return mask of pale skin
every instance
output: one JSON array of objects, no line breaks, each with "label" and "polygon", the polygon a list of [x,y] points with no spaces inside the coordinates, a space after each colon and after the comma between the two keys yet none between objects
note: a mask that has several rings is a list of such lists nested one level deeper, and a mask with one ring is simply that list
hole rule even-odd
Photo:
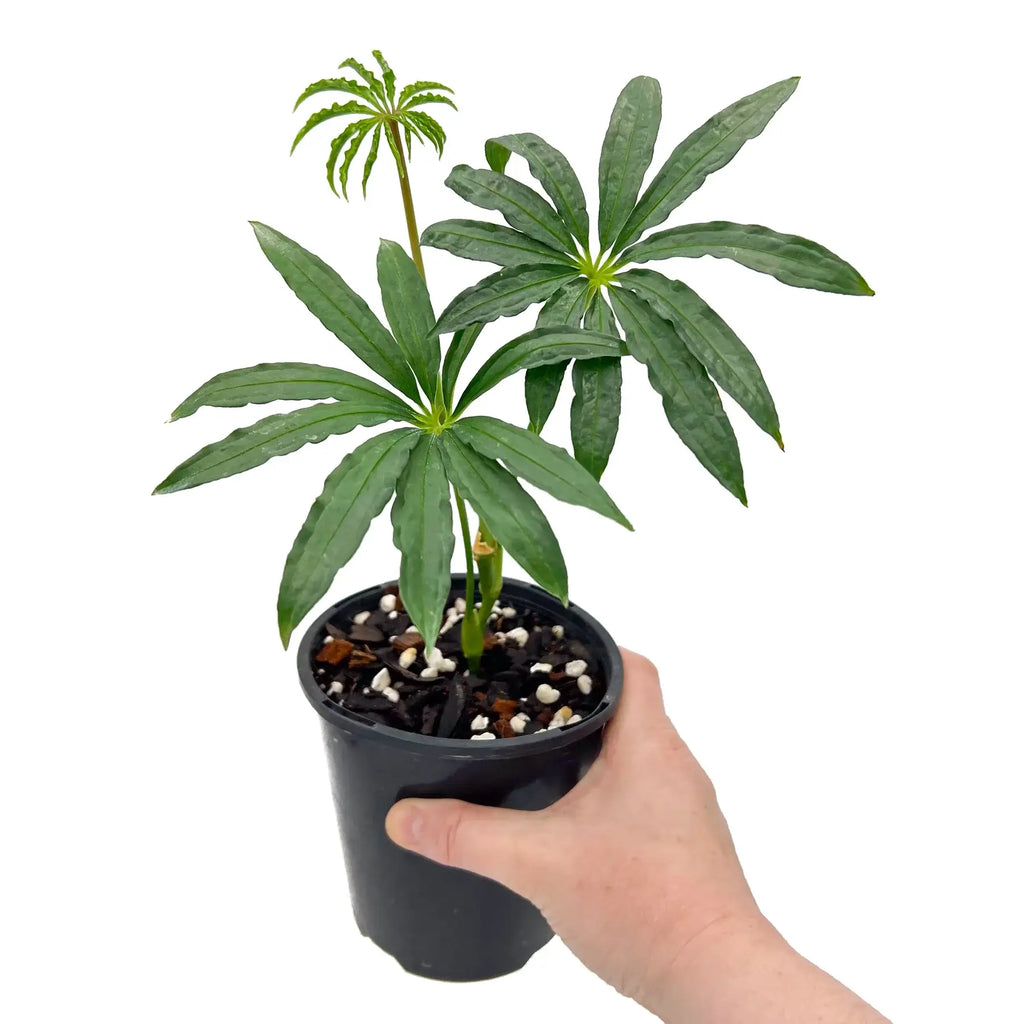
[{"label": "pale skin", "polygon": [[744,876],[712,784],[666,715],[657,670],[643,657],[623,649],[625,683],[620,708],[606,730],[603,752],[585,777],[570,793],[545,810],[528,812],[478,806],[454,800],[400,800],[390,811],[385,824],[392,841],[434,860],[493,878],[532,901],[575,955],[595,973],[669,1024],[889,1024],[886,1019],[844,986],[795,952],[759,911]]}]

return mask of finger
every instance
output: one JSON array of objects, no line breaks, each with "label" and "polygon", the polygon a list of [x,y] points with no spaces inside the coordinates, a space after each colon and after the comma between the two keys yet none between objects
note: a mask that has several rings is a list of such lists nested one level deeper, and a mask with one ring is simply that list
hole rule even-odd
[{"label": "finger", "polygon": [[398,845],[446,865],[471,871],[493,879],[537,903],[538,888],[560,861],[566,863],[564,852],[552,849],[546,821],[538,813],[482,806],[452,799],[405,799],[396,803],[388,813],[385,823],[387,834]]},{"label": "finger", "polygon": [[667,720],[658,670],[648,659],[624,648],[620,648],[624,670],[623,690],[618,709],[608,726],[607,737],[618,736],[617,742],[622,742],[622,738],[637,737],[638,743],[640,734],[653,728],[663,728]]}]

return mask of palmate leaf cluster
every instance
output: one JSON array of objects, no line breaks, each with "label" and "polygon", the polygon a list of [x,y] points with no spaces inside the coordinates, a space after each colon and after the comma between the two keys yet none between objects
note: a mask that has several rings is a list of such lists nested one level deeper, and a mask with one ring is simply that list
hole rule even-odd
[{"label": "palmate leaf cluster", "polygon": [[405,424],[369,438],[345,456],[327,478],[293,544],[285,565],[278,598],[279,630],[284,644],[359,546],[370,525],[392,497],[394,541],[401,554],[400,592],[411,618],[429,644],[436,638],[449,591],[454,547],[451,487],[485,519],[493,536],[539,584],[567,603],[567,573],[558,542],[536,500],[518,483],[520,478],[561,500],[589,508],[632,528],[598,482],[565,451],[523,428],[486,415],[464,416],[467,406],[514,372],[569,360],[620,356],[622,343],[614,336],[563,326],[543,328],[519,336],[492,353],[455,399],[459,372],[481,329],[477,324],[455,333],[443,359],[436,320],[425,284],[409,255],[396,242],[381,241],[376,266],[388,328],[330,266],[278,231],[254,221],[253,228],[265,255],[297,296],[328,330],[390,387],[342,369],[299,362],[266,363],[217,374],[184,400],[171,416],[181,420],[203,407],[237,407],[283,400],[315,402],[298,410],[269,416],[201,449],[171,472],[154,493],[173,492],[237,474],[334,435],[391,422]]},{"label": "palmate leaf cluster", "polygon": [[336,178],[346,199],[349,174],[356,156],[365,140],[370,140],[362,174],[362,190],[365,198],[367,184],[377,157],[382,136],[393,152],[400,174],[404,173],[405,164],[401,150],[400,132],[404,134],[405,150],[411,157],[413,138],[432,145],[441,157],[446,139],[445,132],[437,121],[419,108],[429,104],[445,104],[455,109],[454,101],[444,94],[453,91],[438,81],[415,81],[397,90],[394,73],[378,49],[372,53],[380,68],[380,77],[352,57],[339,64],[339,69],[352,69],[360,79],[338,78],[320,80],[307,87],[295,102],[295,109],[310,97],[328,92],[339,92],[356,97],[344,103],[335,103],[314,113],[298,132],[292,144],[292,151],[313,128],[340,117],[352,118],[342,132],[332,140],[326,167],[328,184],[337,196]]},{"label": "palmate leaf cluster", "polygon": [[[657,80],[639,76],[628,83],[617,99],[603,144],[598,171],[599,203],[596,255],[592,255],[590,221],[580,180],[562,153],[534,134],[520,133],[490,139],[484,149],[490,170],[456,166],[445,183],[475,206],[499,212],[508,226],[465,218],[437,223],[424,230],[421,243],[503,267],[456,297],[440,316],[439,329],[449,332],[517,313],[543,302],[536,324],[580,326],[623,338],[627,353],[644,364],[673,429],[701,462],[733,495],[747,502],[737,440],[721,402],[719,387],[733,398],[762,430],[782,444],[776,407],[754,357],[728,325],[692,288],[656,271],[629,266],[677,257],[710,256],[729,259],[790,285],[852,295],[874,294],[854,268],[818,243],[760,226],[718,221],[686,225],[648,234],[765,127],[797,87],[798,78],[781,81],[727,106],[680,143],[641,193],[652,158],[661,120],[661,91]],[[575,457],[599,479],[615,442],[620,412],[621,366],[617,356],[573,361],[571,431]],[[555,404],[569,361],[533,368],[526,374],[526,397],[532,429],[539,433]],[[523,157],[548,198],[505,173],[511,154]]]}]

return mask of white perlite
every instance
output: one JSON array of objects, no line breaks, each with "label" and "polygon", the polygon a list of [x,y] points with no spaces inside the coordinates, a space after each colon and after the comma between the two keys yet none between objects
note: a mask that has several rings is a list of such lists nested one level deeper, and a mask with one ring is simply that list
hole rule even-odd
[{"label": "white perlite", "polygon": [[557,624],[552,627],[552,636],[557,639],[563,638],[564,634],[564,628],[561,624]]},{"label": "white perlite", "polygon": [[572,711],[570,707],[566,706],[562,706],[555,714],[549,724],[549,728],[553,725],[561,726],[567,724],[572,716]]},{"label": "white perlite", "polygon": [[579,678],[586,672],[587,664],[584,660],[575,660],[567,663],[564,669],[567,676],[574,678]]},{"label": "white perlite", "polygon": [[388,614],[388,619],[393,620],[397,618],[398,614],[397,610],[391,610]]},{"label": "white perlite", "polygon": [[435,647],[430,650],[426,655],[426,661],[429,668],[435,669],[438,673],[443,672],[453,672],[457,667],[456,661],[446,658],[440,650]]},{"label": "white perlite", "polygon": [[502,617],[507,618],[514,618],[517,613],[515,608],[511,606],[506,606],[501,609],[501,613]]},{"label": "white perlite", "polygon": [[529,719],[529,716],[522,712],[510,719],[510,726],[513,732],[517,734],[522,734]]},{"label": "white perlite", "polygon": [[482,715],[478,715],[472,720],[470,727],[472,731],[481,731],[489,728],[490,722],[486,716]]},{"label": "white perlite", "polygon": [[378,692],[383,692],[386,688],[390,687],[391,681],[389,673],[386,668],[380,670],[373,678],[370,685],[372,690]]},{"label": "white perlite", "polygon": [[530,673],[540,673],[549,674],[552,670],[552,665],[547,663],[539,662],[532,665],[530,668]]},{"label": "white perlite", "polygon": [[454,606],[457,613],[461,614],[465,613],[466,607],[466,603],[465,598],[459,597],[455,599],[455,604]]},{"label": "white perlite", "polygon": [[406,632],[410,633],[419,634],[418,628],[415,625],[411,624],[407,627]]},{"label": "white perlite", "polygon": [[495,734],[487,732],[471,736],[470,739],[475,741],[476,740],[492,740],[496,739]]},{"label": "white perlite", "polygon": [[585,695],[590,695],[592,688],[592,680],[589,675],[583,674],[576,679],[576,684],[580,692]]},{"label": "white perlite", "polygon": [[536,696],[539,701],[544,704],[551,704],[558,700],[560,696],[560,691],[552,687],[547,683],[541,683],[536,690]]},{"label": "white perlite", "polygon": [[382,691],[383,695],[392,703],[397,703],[400,698],[398,691],[392,687],[388,686]]},{"label": "white perlite", "polygon": [[429,680],[438,678],[439,673],[437,668],[428,666],[420,672],[420,678]]},{"label": "white perlite", "polygon": [[569,719],[565,725],[572,725],[577,723],[583,720],[579,714],[573,714]]},{"label": "white perlite", "polygon": [[384,612],[389,613],[395,610],[397,602],[395,595],[391,594],[386,594],[381,597],[379,604],[380,610]]},{"label": "white perlite", "polygon": [[327,692],[329,696],[334,696],[341,692],[342,692],[343,686],[339,681],[336,680],[331,682]]},{"label": "white perlite", "polygon": [[518,627],[505,632],[506,639],[514,642],[520,647],[524,647],[529,638],[529,633],[524,627]]},{"label": "white perlite", "polygon": [[324,645],[332,643],[334,640],[333,636],[328,635],[324,637]]},{"label": "white perlite", "polygon": [[368,611],[362,611],[353,616],[353,623],[356,625],[363,625],[369,618],[372,612]]},{"label": "white perlite", "polygon": [[403,651],[399,657],[399,664],[404,669],[409,669],[410,667],[415,661],[417,657],[417,652],[415,648],[410,647]]}]

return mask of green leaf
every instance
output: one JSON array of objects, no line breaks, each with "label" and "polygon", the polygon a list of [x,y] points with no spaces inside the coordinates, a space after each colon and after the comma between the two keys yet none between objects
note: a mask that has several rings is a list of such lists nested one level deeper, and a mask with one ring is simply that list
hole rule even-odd
[{"label": "green leaf", "polygon": [[380,101],[382,105],[386,99],[383,85],[373,72],[354,58],[348,58],[339,65],[339,70],[347,67],[356,71],[367,84],[372,92]]},{"label": "green leaf", "polygon": [[366,196],[367,185],[372,168],[376,162],[383,125],[378,123],[374,130],[370,149],[365,161],[362,182],[362,192],[365,199]]},{"label": "green leaf", "polygon": [[553,203],[557,212],[568,229],[584,248],[588,248],[590,227],[584,192],[575,172],[563,154],[534,133],[517,133],[490,140],[487,145],[499,146],[524,158],[527,162],[534,178],[538,180]]},{"label": "green leaf", "polygon": [[624,288],[611,288],[610,296],[613,309],[624,330],[627,347],[632,355],[647,366],[650,383],[663,398],[663,405],[670,425],[703,465],[733,494],[746,505],[742,468],[737,442],[716,389],[701,365],[679,338],[672,325],[663,319],[641,298]]},{"label": "green leaf", "polygon": [[415,379],[395,341],[361,298],[322,260],[276,230],[258,222],[251,222],[262,250],[296,295],[319,320],[363,362],[409,398],[418,401]]},{"label": "green leaf", "polygon": [[420,105],[427,104],[440,103],[448,105],[454,109],[458,109],[453,100],[446,96],[435,93],[423,93],[413,98],[406,104],[404,109],[408,109]]},{"label": "green leaf", "polygon": [[359,148],[366,136],[374,126],[372,121],[362,121],[352,137],[343,159],[339,174],[339,178],[343,194],[347,200],[347,187],[349,171]]},{"label": "green leaf", "polygon": [[757,425],[782,446],[778,417],[773,400],[754,357],[732,330],[702,298],[685,284],[667,278],[653,271],[636,269],[619,275],[618,280],[626,287],[636,292],[661,317],[671,322],[685,345],[723,389],[735,399]]},{"label": "green leaf", "polygon": [[463,258],[488,262],[506,267],[529,263],[565,263],[575,268],[573,261],[565,254],[549,247],[529,236],[506,226],[473,220],[454,219],[435,223],[426,228],[421,237],[421,244],[445,250]]},{"label": "green leaf", "polygon": [[584,327],[589,330],[593,330],[618,337],[619,333],[612,311],[603,297],[600,290],[593,295],[593,299],[586,311],[584,319]]},{"label": "green leaf", "polygon": [[374,115],[374,110],[356,101],[350,101],[344,104],[334,104],[315,113],[310,117],[296,136],[291,147],[291,153],[309,131],[320,124],[337,117],[358,113]]},{"label": "green leaf", "polygon": [[400,93],[397,106],[400,108],[404,107],[408,99],[421,92],[428,90],[440,90],[448,92],[454,92],[451,88],[444,85],[442,83],[430,81],[417,81],[405,86]]},{"label": "green leaf", "polygon": [[602,250],[608,249],[630,217],[646,172],[650,165],[661,119],[661,92],[659,83],[653,78],[638,76],[630,81],[619,95],[612,113],[600,156],[599,169],[599,239]]},{"label": "green leaf", "polygon": [[378,276],[385,312],[394,336],[403,355],[419,380],[428,399],[434,395],[440,364],[440,342],[435,326],[435,318],[424,279],[407,253],[397,242],[381,239],[377,261]]},{"label": "green leaf", "polygon": [[[563,362],[532,367],[526,371],[524,382],[525,398],[530,421],[530,429],[540,434],[555,405],[569,361]],[[536,327],[565,326],[579,327],[588,292],[588,281],[581,277],[566,284],[548,300],[538,315]]]},{"label": "green leaf", "polygon": [[362,405],[351,403],[324,403],[287,413],[270,416],[251,425],[234,431],[222,440],[206,446],[177,467],[154,490],[153,494],[168,493],[186,489],[243,472],[263,464],[273,457],[288,454],[310,443],[319,443],[329,436],[346,433],[358,426],[375,426],[388,420],[399,419],[399,415],[375,402],[369,401]]},{"label": "green leaf", "polygon": [[393,493],[397,479],[404,469],[411,450],[421,435],[415,429],[401,428],[369,439],[344,458],[337,468],[327,477],[323,491],[313,504],[286,560],[278,598],[278,619],[281,638],[286,647],[295,628],[330,586],[338,570],[346,564],[358,548],[372,521],[381,512]]},{"label": "green leaf", "polygon": [[631,525],[594,477],[563,449],[544,440],[535,433],[491,417],[482,416],[462,418],[452,429],[459,439],[487,458],[501,460],[512,474],[540,488],[559,500],[591,509],[632,530]]},{"label": "green leaf", "polygon": [[404,111],[401,116],[403,122],[409,122],[413,127],[423,133],[434,147],[440,157],[443,153],[446,135],[443,129],[438,122],[425,113],[418,111]]},{"label": "green leaf", "polygon": [[796,89],[799,79],[795,77],[777,83],[743,98],[716,114],[678,145],[649,185],[618,236],[615,245],[616,251],[637,240],[644,231],[663,222],[686,198],[702,185],[708,175],[727,164],[742,147],[744,143],[760,134],[770,120]]},{"label": "green leaf", "polygon": [[332,191],[337,197],[338,193],[335,184],[335,169],[344,144],[367,125],[371,125],[375,123],[371,118],[351,123],[332,141],[326,167],[327,171],[327,179]]},{"label": "green leaf", "polygon": [[595,480],[600,480],[609,460],[617,434],[621,403],[621,359],[615,356],[596,359],[578,360],[573,364],[572,378],[574,395],[570,410],[570,427],[575,459]]},{"label": "green leaf", "polygon": [[486,209],[497,210],[510,226],[560,251],[572,252],[574,248],[569,231],[562,223],[556,212],[544,198],[527,186],[503,174],[489,170],[475,169],[463,164],[455,167],[445,181],[446,185],[474,205]]},{"label": "green leaf", "polygon": [[455,415],[459,415],[473,401],[502,380],[520,370],[575,358],[583,359],[622,354],[622,343],[616,338],[577,328],[565,327],[547,327],[533,330],[507,343],[490,356],[467,386],[455,410]]},{"label": "green leaf", "polygon": [[461,496],[469,501],[502,546],[539,585],[560,599],[564,604],[568,604],[568,585],[565,564],[558,542],[545,516],[535,501],[509,472],[494,461],[480,455],[453,435],[452,430],[441,434],[441,450],[448,476]]},{"label": "green leaf", "polygon": [[387,99],[389,103],[394,104],[395,94],[395,75],[393,71],[382,55],[381,50],[373,50],[372,55],[377,61],[381,68]]},{"label": "green leaf", "polygon": [[443,400],[446,408],[451,410],[454,398],[454,391],[459,373],[466,358],[473,347],[484,325],[478,322],[455,332],[445,355],[442,373],[442,384]]},{"label": "green leaf", "polygon": [[849,264],[820,244],[795,235],[783,234],[758,225],[746,225],[723,221],[714,221],[683,226],[652,234],[622,253],[621,262],[644,263],[668,258],[710,256],[730,259],[753,270],[768,274],[791,286],[851,295],[870,295],[875,294],[860,274]]},{"label": "green leaf", "polygon": [[485,142],[485,159],[490,169],[497,173],[504,173],[506,169],[511,153],[509,149],[492,139]]},{"label": "green leaf", "polygon": [[395,545],[401,553],[399,588],[402,601],[429,648],[433,645],[439,632],[445,605],[451,586],[451,560],[455,544],[449,484],[441,458],[437,438],[424,434],[418,441],[398,482],[391,515]]},{"label": "green leaf", "polygon": [[504,316],[513,316],[535,303],[545,301],[565,283],[580,276],[578,269],[566,265],[548,264],[525,264],[504,269],[486,277],[454,298],[439,318],[438,329],[441,333],[447,333],[474,323],[489,322]]},{"label": "green leaf", "polygon": [[316,94],[328,91],[338,91],[359,97],[375,108],[379,110],[378,98],[372,90],[360,85],[356,82],[345,78],[321,80],[312,84],[302,93],[294,104],[293,111],[308,98]]},{"label": "green leaf", "polygon": [[361,404],[376,402],[383,411],[392,411],[398,418],[414,416],[414,411],[395,395],[370,380],[336,368],[298,362],[261,363],[220,373],[203,384],[179,405],[170,416],[172,421],[188,417],[202,407],[239,407],[250,404],[260,404],[282,400],[310,400],[332,398],[342,402]]}]

